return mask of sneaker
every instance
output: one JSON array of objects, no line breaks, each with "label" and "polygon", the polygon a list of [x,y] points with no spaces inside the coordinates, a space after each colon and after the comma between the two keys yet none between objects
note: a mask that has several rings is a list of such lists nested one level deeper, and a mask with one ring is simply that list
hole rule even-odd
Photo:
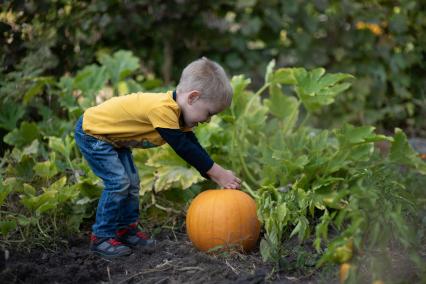
[{"label": "sneaker", "polygon": [[101,238],[97,237],[92,233],[91,238],[90,250],[106,258],[112,258],[131,255],[132,251],[131,248],[125,245],[119,241],[114,238],[107,238],[109,237]]},{"label": "sneaker", "polygon": [[155,245],[156,241],[155,240],[150,238],[148,235],[141,231],[137,228],[137,223],[132,223],[134,224],[131,224],[126,228],[121,229],[117,231],[117,240],[118,240],[123,243],[132,247],[141,246],[150,246]]}]

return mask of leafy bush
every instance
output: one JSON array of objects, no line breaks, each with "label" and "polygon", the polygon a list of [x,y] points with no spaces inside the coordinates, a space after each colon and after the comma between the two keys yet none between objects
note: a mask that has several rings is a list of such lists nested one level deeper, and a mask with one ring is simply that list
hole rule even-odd
[{"label": "leafy bush", "polygon": [[358,78],[346,97],[338,99],[334,107],[321,110],[315,121],[319,126],[336,125],[340,127],[343,121],[358,124],[374,124],[384,130],[390,131],[397,126],[404,129],[411,135],[425,136],[425,71],[424,61],[426,30],[425,4],[420,1],[339,1],[335,0],[325,1],[207,1],[187,3],[180,1],[117,1],[111,0],[99,2],[30,0],[32,1],[4,1],[1,7],[0,18],[1,57],[2,67],[0,82],[4,94],[11,98],[25,93],[30,89],[36,91],[45,88],[44,81],[52,75],[60,76],[67,72],[73,73],[94,61],[98,52],[114,52],[123,48],[130,50],[141,59],[142,69],[138,72],[145,77],[160,75],[167,82],[176,82],[183,67],[192,60],[203,55],[219,61],[233,74],[247,73],[254,81],[255,88],[262,84],[260,78],[267,63],[275,57],[278,66],[302,66],[306,68],[321,66],[333,72],[349,72]]},{"label": "leafy bush", "polygon": [[[416,176],[426,176],[426,165],[409,145],[406,136],[400,129],[396,129],[394,137],[374,134],[374,127],[345,125],[341,128],[326,130],[313,129],[305,124],[310,113],[334,102],[335,97],[351,85],[346,81],[352,77],[346,74],[327,74],[320,68],[309,71],[299,68],[282,68],[272,72],[273,64],[269,64],[264,86],[255,94],[246,90],[249,81],[243,77],[236,77],[233,81],[235,100],[229,112],[222,117],[221,128],[231,132],[229,152],[222,153],[243,178],[247,181],[246,188],[257,200],[258,214],[265,228],[265,237],[261,243],[261,253],[265,260],[272,260],[279,263],[288,249],[285,244],[295,236],[301,241],[313,240],[313,246],[321,257],[317,261],[318,267],[327,262],[347,263],[354,256],[355,263],[365,251],[375,251],[385,255],[388,249],[398,247],[417,265],[417,277],[424,273],[418,251],[424,243],[424,230],[418,231],[423,217],[417,214],[424,206],[418,186],[412,179]],[[380,153],[374,145],[378,142],[390,144],[390,153]],[[294,96],[284,94],[284,85],[292,86]],[[262,101],[259,96],[267,87],[270,96]],[[299,113],[307,112],[304,118],[300,120]],[[359,277],[367,277],[360,270]],[[384,272],[381,277],[387,278]]]}]

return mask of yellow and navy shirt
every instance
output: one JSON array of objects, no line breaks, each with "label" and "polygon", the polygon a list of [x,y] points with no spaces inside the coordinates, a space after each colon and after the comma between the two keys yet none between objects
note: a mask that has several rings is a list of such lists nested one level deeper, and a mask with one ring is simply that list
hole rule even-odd
[{"label": "yellow and navy shirt", "polygon": [[84,114],[83,125],[83,130],[90,135],[109,142],[115,146],[120,147],[147,148],[159,146],[165,143],[161,135],[154,129],[158,128],[177,129],[184,131],[189,131],[192,129],[186,129],[180,126],[180,118],[181,112],[179,107],[173,97],[173,91],[165,93],[136,93],[112,98],[99,105],[87,109]]},{"label": "yellow and navy shirt", "polygon": [[176,101],[176,92],[171,91],[166,93],[135,93],[118,97],[114,97],[97,106],[87,109],[83,116],[83,123],[82,127],[85,133],[92,136],[110,143],[116,147],[149,148],[159,146],[165,143],[169,144],[179,156],[197,169],[204,177],[209,178],[206,173],[213,165],[213,161],[204,149],[199,143],[191,128],[186,128],[181,125],[181,111]]}]

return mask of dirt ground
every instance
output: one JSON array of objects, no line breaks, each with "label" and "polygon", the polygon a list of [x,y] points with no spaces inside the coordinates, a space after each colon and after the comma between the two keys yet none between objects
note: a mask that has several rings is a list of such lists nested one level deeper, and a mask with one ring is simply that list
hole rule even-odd
[{"label": "dirt ground", "polygon": [[67,249],[56,252],[47,252],[43,250],[34,250],[29,253],[6,251],[0,251],[0,283],[156,283],[309,283],[337,283],[337,278],[332,275],[333,279],[321,279],[315,274],[299,277],[288,275],[284,272],[274,273],[272,265],[263,263],[259,251],[254,251],[249,254],[241,254],[236,252],[217,255],[210,255],[197,251],[192,245],[184,233],[168,231],[157,236],[157,245],[152,248],[142,248],[137,250],[130,256],[114,260],[107,260],[92,254],[88,249],[88,236],[70,241]]}]

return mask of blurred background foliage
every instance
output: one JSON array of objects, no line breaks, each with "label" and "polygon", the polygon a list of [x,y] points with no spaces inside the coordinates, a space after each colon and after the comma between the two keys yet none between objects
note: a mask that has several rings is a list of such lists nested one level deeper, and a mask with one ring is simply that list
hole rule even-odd
[{"label": "blurred background foliage", "polygon": [[[234,1],[218,0],[193,1],[181,0],[168,1],[152,0],[125,1],[109,0],[102,1],[56,0],[2,1],[0,12],[0,86],[1,112],[10,111],[9,105],[13,103],[28,102],[32,96],[45,94],[52,80],[66,74],[72,74],[102,57],[121,49],[129,50],[141,60],[137,78],[152,87],[160,85],[176,84],[183,67],[194,58],[206,56],[221,63],[231,75],[243,73],[253,78],[252,89],[260,86],[266,65],[271,59],[275,59],[278,67],[299,66],[307,68],[324,67],[331,72],[346,72],[357,76],[352,89],[331,108],[319,111],[312,122],[319,126],[340,126],[344,121],[356,124],[376,124],[381,132],[391,131],[395,127],[401,127],[411,136],[426,136],[426,59],[426,3],[419,1],[397,1],[269,0],[265,1],[247,0]],[[21,116],[37,116],[28,111]],[[49,97],[44,95],[43,101],[48,105]]]},{"label": "blurred background foliage", "polygon": [[[425,155],[413,151],[401,129],[409,136],[426,137],[426,60],[426,3],[419,1],[246,0],[237,1],[213,0],[195,1],[178,0],[124,1],[19,0],[0,2],[0,244],[43,245],[78,232],[83,221],[93,217],[102,185],[79,154],[73,138],[74,123],[84,110],[111,97],[137,91],[174,89],[183,66],[196,58],[206,56],[221,63],[230,75],[245,74],[233,77],[234,101],[230,109],[197,130],[197,136],[214,160],[243,177],[245,188],[254,190],[266,229],[266,240],[261,247],[265,259],[273,259],[286,269],[295,266],[311,272],[311,264],[292,264],[284,258],[293,253],[287,242],[294,236],[314,244],[316,253],[309,253],[317,262],[347,262],[347,256],[337,261],[334,253],[347,251],[363,260],[371,257],[363,253],[381,245],[384,252],[401,250],[402,268],[420,263],[414,279],[425,279],[424,258],[426,220],[425,175]],[[180,226],[186,204],[203,189],[216,187],[175,155],[170,147],[161,149],[137,150],[133,154],[141,177],[141,208],[157,225]],[[383,262],[382,254],[377,254],[378,263]],[[365,261],[359,267],[369,266],[371,262]],[[328,95],[320,101],[317,94]],[[273,223],[276,215],[283,221]]]}]

